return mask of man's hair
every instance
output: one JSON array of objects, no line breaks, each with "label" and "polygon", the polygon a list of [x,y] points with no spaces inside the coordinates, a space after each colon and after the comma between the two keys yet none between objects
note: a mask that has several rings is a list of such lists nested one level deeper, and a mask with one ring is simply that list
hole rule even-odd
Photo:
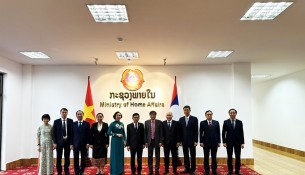
[{"label": "man's hair", "polygon": [[150,110],[149,115],[157,115],[156,111],[151,111]]},{"label": "man's hair", "polygon": [[133,117],[137,115],[137,116],[141,116],[137,113],[135,113],[131,116]]},{"label": "man's hair", "polygon": [[237,115],[237,110],[233,108],[231,109],[230,108],[228,112],[229,114],[232,109],[233,111],[234,110]]},{"label": "man's hair", "polygon": [[188,105],[187,105],[183,107],[183,111],[185,108],[189,108],[187,109],[191,110],[191,107]]},{"label": "man's hair", "polygon": [[59,111],[62,112],[63,111],[67,111],[68,113],[68,109],[67,108],[63,108]]}]

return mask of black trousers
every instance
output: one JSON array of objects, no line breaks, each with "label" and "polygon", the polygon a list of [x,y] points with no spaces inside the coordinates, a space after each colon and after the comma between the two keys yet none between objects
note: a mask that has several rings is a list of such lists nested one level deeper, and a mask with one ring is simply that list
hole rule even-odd
[{"label": "black trousers", "polygon": [[[78,147],[74,147],[73,151],[74,159],[74,170],[75,174],[84,173],[85,168],[86,164],[86,157],[87,151],[86,146],[76,146]],[[81,164],[79,167],[79,153],[81,153]]]},{"label": "black trousers", "polygon": [[[131,170],[134,174],[136,171],[137,170],[138,173],[141,173],[142,167],[142,160],[143,146],[141,146],[137,148],[132,148],[130,149],[131,159]],[[135,164],[135,155],[137,155],[137,165],[138,165],[137,169],[136,170]]]},{"label": "black trousers", "polygon": [[168,171],[169,169],[169,155],[171,151],[172,159],[172,164],[174,174],[176,171],[177,173],[177,157],[178,157],[177,153],[178,147],[177,149],[176,145],[166,145],[165,143],[164,148],[164,159],[165,167],[165,171]]},{"label": "black trousers", "polygon": [[217,159],[216,161],[218,146],[203,145],[205,146],[203,147],[204,153],[204,166],[205,172],[210,172],[209,159],[210,152],[211,152],[212,164],[212,172],[216,172],[217,166]]},{"label": "black trousers", "polygon": [[155,158],[156,162],[155,167],[155,171],[158,172],[160,167],[160,150],[159,143],[155,143],[155,140],[151,140],[151,144],[148,147],[148,163],[149,171],[152,172],[153,170],[153,153],[155,148]]},{"label": "black trousers", "polygon": [[[193,145],[187,145],[183,144],[184,161],[185,169],[186,171],[195,172],[196,168],[196,147]],[[191,166],[190,168],[189,152],[191,156]]]},{"label": "black trousers", "polygon": [[69,172],[70,160],[70,145],[68,140],[64,140],[62,146],[57,145],[56,152],[57,157],[56,162],[56,167],[58,174],[59,175],[62,173],[62,164],[61,166],[62,159],[63,149],[64,151],[64,170],[65,172]]},{"label": "black trousers", "polygon": [[233,171],[232,160],[233,150],[234,148],[235,158],[235,171],[238,172],[240,171],[241,161],[240,162],[241,150],[241,146],[240,144],[230,145],[227,144],[227,148],[226,146],[227,152],[227,157],[228,155],[227,164],[229,172],[232,172]]}]

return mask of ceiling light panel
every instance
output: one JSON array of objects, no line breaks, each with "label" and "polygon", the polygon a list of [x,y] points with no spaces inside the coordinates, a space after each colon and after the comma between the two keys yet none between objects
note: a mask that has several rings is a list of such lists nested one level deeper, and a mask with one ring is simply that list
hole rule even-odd
[{"label": "ceiling light panel", "polygon": [[275,18],[291,5],[294,2],[257,2],[253,4],[253,5],[245,14],[240,20],[272,20]]},{"label": "ceiling light panel", "polygon": [[208,54],[207,58],[224,58],[229,56],[233,51],[212,51]]},{"label": "ceiling light panel", "polygon": [[96,22],[115,23],[121,22],[124,23],[129,22],[127,13],[125,5],[87,5],[88,8],[93,17]]},{"label": "ceiling light panel", "polygon": [[119,59],[138,59],[138,52],[134,51],[117,51],[116,54]]},{"label": "ceiling light panel", "polygon": [[45,59],[49,59],[50,57],[42,52],[30,51],[26,51],[24,52],[19,52],[22,54],[30,58]]}]

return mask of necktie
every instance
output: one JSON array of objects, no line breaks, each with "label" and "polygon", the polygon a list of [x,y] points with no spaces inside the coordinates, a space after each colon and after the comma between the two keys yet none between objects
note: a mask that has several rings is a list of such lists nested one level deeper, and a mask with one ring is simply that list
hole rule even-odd
[{"label": "necktie", "polygon": [[186,122],[186,127],[188,124],[188,120],[189,120],[186,116],[185,120]]},{"label": "necktie", "polygon": [[137,131],[138,127],[137,122],[135,125],[135,128]]},{"label": "necktie", "polygon": [[151,122],[151,139],[154,139],[155,137],[155,122],[153,119]]},{"label": "necktie", "polygon": [[211,127],[211,121],[208,121],[208,127]]},{"label": "necktie", "polygon": [[78,128],[79,127],[83,126],[82,125],[82,122],[79,122]]},{"label": "necktie", "polygon": [[168,122],[168,126],[170,129],[171,125],[171,122]]},{"label": "necktie", "polygon": [[63,121],[63,135],[65,138],[66,134],[66,123],[64,119]]},{"label": "necktie", "polygon": [[234,118],[231,122],[233,129],[235,129],[235,121]]}]

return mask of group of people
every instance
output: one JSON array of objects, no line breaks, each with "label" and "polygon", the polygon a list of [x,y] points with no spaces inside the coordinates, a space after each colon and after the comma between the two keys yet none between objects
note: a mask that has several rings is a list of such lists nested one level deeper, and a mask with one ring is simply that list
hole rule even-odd
[{"label": "group of people", "polygon": [[[127,125],[127,135],[125,132],[124,124],[120,121],[123,116],[120,112],[115,112],[113,116],[114,121],[109,125],[103,121],[104,116],[101,112],[96,115],[97,122],[90,127],[89,123],[83,120],[84,113],[80,109],[76,113],[77,121],[67,118],[68,111],[65,107],[60,110],[61,118],[55,120],[52,127],[49,123],[51,117],[47,114],[42,115],[43,125],[38,128],[37,135],[37,144],[40,155],[40,159],[39,174],[53,174],[53,149],[56,149],[57,160],[56,163],[56,168],[59,175],[63,173],[61,162],[63,151],[65,160],[64,167],[64,171],[65,175],[70,175],[69,171],[70,159],[70,150],[73,150],[74,156],[74,172],[78,175],[83,175],[86,163],[85,160],[89,148],[92,148],[92,159],[93,165],[97,167],[97,174],[104,175],[104,167],[107,162],[107,152],[109,144],[109,136],[111,136],[110,163],[110,175],[124,174],[124,147],[130,152],[130,167],[133,175],[140,175],[142,170],[142,155],[144,147],[148,149],[148,161],[149,175],[159,175],[160,163],[160,148],[164,147],[164,162],[165,170],[163,174],[169,174],[170,152],[172,156],[172,167],[174,175],[178,174],[177,169],[178,147],[182,145],[184,157],[184,165],[185,169],[180,173],[188,173],[193,175],[196,169],[196,147],[198,143],[198,135],[201,148],[203,146],[205,175],[210,174],[209,157],[211,151],[212,164],[211,168],[214,175],[218,175],[216,158],[218,148],[221,144],[220,128],[219,122],[213,119],[213,113],[209,110],[205,112],[206,120],[200,122],[199,131],[197,117],[190,115],[191,110],[190,106],[183,106],[184,116],[177,121],[173,120],[173,114],[170,112],[166,113],[166,120],[163,121],[156,119],[157,114],[155,110],[149,112],[150,119],[145,121],[144,124],[139,122],[140,116],[138,113],[133,113],[132,118],[133,122]],[[244,137],[242,121],[236,119],[237,111],[231,108],[229,111],[230,118],[224,121],[223,125],[222,134],[223,146],[226,147],[227,155],[228,175],[233,175],[233,169],[232,160],[233,148],[235,155],[235,174],[240,175],[240,159],[241,149],[244,148]],[[81,153],[81,163],[79,166],[79,153]],[[153,169],[153,156],[155,159],[155,166]],[[137,155],[137,168],[134,162]],[[152,155],[155,151],[155,156]]]}]

